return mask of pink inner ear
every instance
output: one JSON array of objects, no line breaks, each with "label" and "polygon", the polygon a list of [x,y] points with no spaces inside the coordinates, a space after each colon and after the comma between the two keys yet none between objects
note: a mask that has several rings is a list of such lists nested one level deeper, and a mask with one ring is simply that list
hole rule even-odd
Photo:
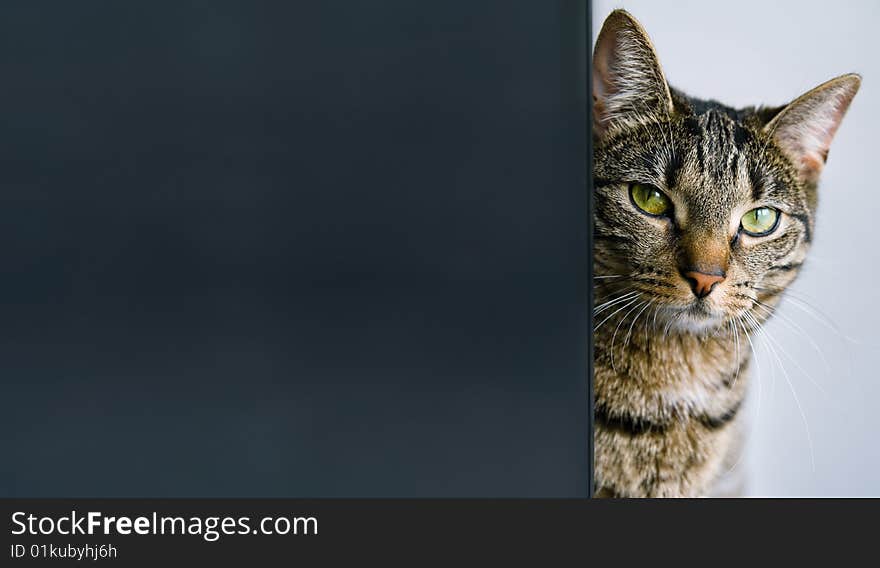
[{"label": "pink inner ear", "polygon": [[619,30],[608,30],[599,39],[596,48],[593,61],[593,115],[594,125],[600,132],[604,130],[605,124],[608,120],[608,110],[605,102],[607,98],[616,94],[613,75],[611,58],[616,56],[617,44]]},{"label": "pink inner ear", "polygon": [[820,107],[809,109],[813,112],[792,113],[790,124],[781,123],[777,138],[785,151],[792,157],[794,162],[800,166],[800,175],[803,181],[815,181],[821,173],[826,161],[831,142],[842,119],[844,113],[839,107],[837,98],[826,103],[825,108]]},{"label": "pink inner ear", "polygon": [[820,174],[825,162],[819,159],[814,154],[804,155],[801,161],[801,168],[803,172],[808,173],[810,177],[817,176]]},{"label": "pink inner ear", "polygon": [[650,113],[668,112],[672,104],[667,84],[655,52],[646,33],[631,16],[621,11],[615,11],[608,17],[597,38],[593,61],[593,124],[596,132],[602,134],[615,123],[624,123],[629,120],[637,120]]},{"label": "pink inner ear", "polygon": [[858,76],[850,75],[834,79],[807,93],[790,104],[771,124],[776,141],[798,168],[801,181],[816,182],[825,164],[832,140],[859,86]]},{"label": "pink inner ear", "polygon": [[813,121],[809,127],[799,129],[802,138],[796,142],[797,154],[800,158],[801,170],[803,179],[814,179],[818,177],[824,167],[832,139],[839,125],[843,115],[839,112],[834,112],[829,115],[806,118]]}]

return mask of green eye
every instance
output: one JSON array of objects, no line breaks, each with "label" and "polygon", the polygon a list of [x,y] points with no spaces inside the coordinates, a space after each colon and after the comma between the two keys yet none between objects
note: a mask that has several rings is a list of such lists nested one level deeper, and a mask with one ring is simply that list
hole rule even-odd
[{"label": "green eye", "polygon": [[650,184],[631,184],[630,191],[631,199],[636,206],[642,211],[650,215],[659,216],[666,214],[672,209],[672,205],[669,199],[665,194],[655,187]]},{"label": "green eye", "polygon": [[777,227],[779,219],[779,211],[769,207],[760,207],[749,211],[741,218],[741,227],[746,234],[753,236],[765,236],[773,232]]}]

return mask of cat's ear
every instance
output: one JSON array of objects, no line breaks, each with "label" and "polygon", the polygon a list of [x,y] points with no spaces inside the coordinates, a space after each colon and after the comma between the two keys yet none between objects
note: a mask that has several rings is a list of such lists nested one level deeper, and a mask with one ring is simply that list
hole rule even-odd
[{"label": "cat's ear", "polygon": [[673,104],[668,85],[649,37],[637,20],[624,10],[615,10],[606,19],[598,36],[594,52],[592,77],[593,93],[593,129],[600,137],[615,126],[635,122],[648,115],[660,113],[664,115],[671,113]]},{"label": "cat's ear", "polygon": [[802,181],[809,183],[816,183],[824,165],[832,139],[861,83],[861,77],[856,74],[847,74],[831,80],[809,91],[784,107],[765,127],[765,131],[771,133],[778,145],[794,164]]}]

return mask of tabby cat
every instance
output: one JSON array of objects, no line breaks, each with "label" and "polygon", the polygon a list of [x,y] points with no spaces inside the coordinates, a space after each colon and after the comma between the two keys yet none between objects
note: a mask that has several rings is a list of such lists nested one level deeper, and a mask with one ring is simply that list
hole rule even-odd
[{"label": "tabby cat", "polygon": [[594,255],[595,401],[595,495],[601,497],[672,497],[712,495],[720,478],[739,460],[740,411],[746,391],[750,357],[750,336],[768,319],[803,264],[813,235],[818,181],[832,138],[860,85],[860,77],[852,73],[830,80],[782,107],[733,109],[719,103],[692,98],[668,85],[650,40],[636,19],[619,9],[608,17],[596,41],[593,64],[593,109],[595,233]]}]

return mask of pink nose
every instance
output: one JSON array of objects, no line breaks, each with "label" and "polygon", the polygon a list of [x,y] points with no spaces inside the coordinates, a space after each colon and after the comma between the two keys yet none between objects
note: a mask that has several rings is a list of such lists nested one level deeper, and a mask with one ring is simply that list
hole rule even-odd
[{"label": "pink nose", "polygon": [[709,274],[696,271],[689,271],[684,273],[684,277],[690,282],[693,292],[697,297],[702,298],[710,294],[716,284],[725,280],[725,275]]}]

